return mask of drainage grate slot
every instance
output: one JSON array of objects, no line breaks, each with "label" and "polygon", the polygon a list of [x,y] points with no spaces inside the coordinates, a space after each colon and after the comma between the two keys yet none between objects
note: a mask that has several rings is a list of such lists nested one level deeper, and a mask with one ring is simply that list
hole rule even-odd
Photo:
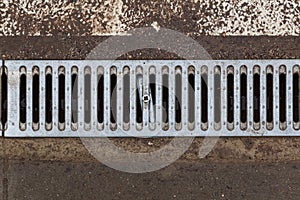
[{"label": "drainage grate slot", "polygon": [[110,69],[110,129],[114,131],[117,129],[117,122],[116,124],[117,116],[117,68],[114,66],[113,65]]},{"label": "drainage grate slot", "polygon": [[222,125],[221,124],[221,88],[221,70],[220,66],[215,66],[214,69],[214,129],[216,130],[220,130]]},{"label": "drainage grate slot", "polygon": [[66,107],[65,102],[65,68],[62,66],[58,68],[58,105],[59,109],[58,114],[58,126],[59,130],[64,130],[65,128],[65,105]]},{"label": "drainage grate slot", "polygon": [[32,85],[32,123],[33,121],[32,126],[33,130],[35,131],[39,130],[39,110],[40,112],[39,104],[40,84],[39,78],[40,74],[39,69],[37,66],[34,66],[32,69],[32,74],[33,78]]},{"label": "drainage grate slot", "polygon": [[162,129],[166,131],[167,130],[169,129],[169,68],[166,66],[165,65],[162,69]]},{"label": "drainage grate slot", "polygon": [[19,124],[20,130],[24,131],[25,129],[26,131],[26,112],[27,106],[26,101],[27,95],[26,84],[27,86],[26,79],[27,74],[26,72],[26,68],[25,66],[21,66],[19,71],[20,75],[20,82],[19,99],[19,115],[20,119]]},{"label": "drainage grate slot", "polygon": [[136,126],[137,130],[141,130],[143,126],[143,71],[142,67],[138,66],[136,69]]},{"label": "drainage grate slot", "polygon": [[52,69],[49,65],[47,68],[46,66],[45,77],[46,75],[45,92],[46,97],[45,100],[45,129],[47,130],[51,130],[52,128],[52,115],[53,117],[52,108],[52,89]]},{"label": "drainage grate slot", "polygon": [[104,126],[104,89],[105,91],[104,84],[104,69],[101,65],[97,70],[97,84],[98,82],[97,89],[97,116],[98,126],[98,130],[103,130]]},{"label": "drainage grate slot", "polygon": [[188,69],[188,126],[189,130],[194,130],[195,126],[195,70],[194,66],[190,66]]},{"label": "drainage grate slot", "polygon": [[129,130],[130,126],[130,68],[127,66],[126,65],[123,69],[123,129],[125,130]]},{"label": "drainage grate slot", "polygon": [[8,104],[8,95],[7,97],[8,87],[7,83],[8,77],[8,71],[6,66],[3,66],[1,73],[1,85],[2,89],[1,102],[1,128],[2,130],[6,130],[7,128],[8,112],[7,108]]},{"label": "drainage grate slot", "polygon": [[78,68],[77,66],[73,66],[71,69],[71,82],[72,80],[71,87],[71,129],[74,131],[78,129]]},{"label": "drainage grate slot", "polygon": [[181,130],[182,126],[182,113],[181,109],[182,101],[182,70],[181,66],[177,66],[175,69],[175,123],[176,121],[175,126],[176,130]]},{"label": "drainage grate slot", "polygon": [[300,109],[299,102],[300,104],[299,91],[300,91],[299,88],[300,81],[299,80],[300,71],[300,67],[297,65],[293,67],[293,125],[294,129],[299,130],[300,126],[300,120],[299,122],[300,116]]},{"label": "drainage grate slot", "polygon": [[266,123],[268,131],[273,129],[273,67],[271,66],[267,66],[266,71],[266,96],[266,113],[267,119],[266,117],[267,125]]},{"label": "drainage grate slot", "polygon": [[201,129],[203,130],[207,130],[208,128],[208,67],[206,66],[202,66],[201,69]]},{"label": "drainage grate slot", "polygon": [[279,68],[279,127],[281,130],[285,130],[287,126],[286,117],[286,66],[282,65]]},{"label": "drainage grate slot", "polygon": [[153,66],[152,65],[149,69],[149,99],[150,97],[149,106],[149,127],[152,131],[153,130],[156,128],[155,122],[156,124],[156,68]]},{"label": "drainage grate slot", "polygon": [[91,83],[91,68],[88,66],[86,66],[84,70],[84,129],[86,130],[90,130],[91,128],[91,88],[92,90]]},{"label": "drainage grate slot", "polygon": [[260,97],[261,99],[260,90],[260,67],[256,65],[256,66],[253,67],[253,127],[255,130],[259,130],[260,128]]},{"label": "drainage grate slot", "polygon": [[233,66],[229,66],[227,69],[227,126],[228,130],[233,130],[234,128],[234,70]]},{"label": "drainage grate slot", "polygon": [[245,66],[241,66],[240,71],[240,126],[241,130],[246,130],[247,128],[247,110],[248,112],[247,105],[247,67]]}]

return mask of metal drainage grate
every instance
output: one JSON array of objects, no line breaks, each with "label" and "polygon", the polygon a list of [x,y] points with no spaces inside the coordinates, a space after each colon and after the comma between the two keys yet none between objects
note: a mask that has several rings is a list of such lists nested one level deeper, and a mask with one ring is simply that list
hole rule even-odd
[{"label": "metal drainage grate", "polygon": [[6,137],[102,137],[106,136],[117,137],[184,136],[283,136],[300,136],[300,98],[299,94],[300,74],[300,60],[215,60],[201,61],[168,60],[104,61],[70,61],[33,61],[25,60],[14,61],[5,61],[1,69],[1,127]]}]

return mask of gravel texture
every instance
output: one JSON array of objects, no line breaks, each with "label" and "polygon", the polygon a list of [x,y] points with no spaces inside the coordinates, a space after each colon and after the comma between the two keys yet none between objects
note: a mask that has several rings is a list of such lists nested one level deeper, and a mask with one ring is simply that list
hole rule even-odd
[{"label": "gravel texture", "polygon": [[0,3],[0,35],[5,36],[20,36],[24,35],[29,36],[72,35],[82,36],[85,35],[103,35],[126,34],[126,31],[134,28],[146,26],[152,26],[156,28],[162,27],[166,27],[186,33],[190,35],[239,35],[250,36],[264,35],[283,36],[288,35],[299,36],[300,32],[300,4],[298,0],[289,0],[285,1],[281,0],[266,0],[262,1],[258,0],[189,0],[185,1],[175,0],[152,1],[142,0],[108,0],[98,1],[86,0],[82,1],[66,0],[61,1],[51,0],[42,1],[22,0],[5,0]]}]

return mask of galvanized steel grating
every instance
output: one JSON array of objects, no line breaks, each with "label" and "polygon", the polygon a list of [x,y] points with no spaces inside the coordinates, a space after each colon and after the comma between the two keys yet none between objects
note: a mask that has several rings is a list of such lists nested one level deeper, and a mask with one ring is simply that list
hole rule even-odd
[{"label": "galvanized steel grating", "polygon": [[153,137],[176,136],[300,136],[300,76],[300,60],[113,60],[8,60],[3,62],[1,70],[1,129],[6,137]]}]

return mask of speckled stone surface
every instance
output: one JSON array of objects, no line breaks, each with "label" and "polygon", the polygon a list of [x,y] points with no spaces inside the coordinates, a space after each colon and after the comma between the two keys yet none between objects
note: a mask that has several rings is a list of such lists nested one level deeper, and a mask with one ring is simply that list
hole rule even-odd
[{"label": "speckled stone surface", "polygon": [[175,0],[152,1],[142,0],[110,0],[96,1],[88,0],[80,1],[66,0],[62,1],[50,0],[43,1],[21,0],[5,0],[0,3],[0,35],[14,36],[27,35],[35,36],[42,35],[55,35],[59,34],[68,35],[101,35],[122,34],[131,29],[145,26],[166,27],[186,33],[190,35],[242,35],[246,36],[251,35],[273,35],[279,36],[290,35],[299,36],[300,32],[300,4],[298,0],[249,0],[189,0],[185,1]]},{"label": "speckled stone surface", "polygon": [[119,18],[121,11],[122,2],[118,0],[92,1],[90,0],[81,1],[65,0],[61,1],[51,0],[42,1],[22,0],[5,0],[0,3],[0,35],[29,35],[33,36],[42,35],[73,34],[71,35],[102,34],[113,34],[123,31],[123,27]]},{"label": "speckled stone surface", "polygon": [[[166,27],[184,32],[190,35],[243,35],[247,36],[252,35],[300,35],[299,27],[300,19],[300,3],[296,0],[289,1],[275,0],[276,1],[268,0],[261,1],[259,0],[193,0],[183,1],[177,0],[155,1],[135,0],[124,3],[123,7],[126,7],[123,17],[126,21],[129,27],[136,27],[145,24]],[[152,23],[157,21],[157,25]],[[177,27],[179,23],[181,26]]]}]

